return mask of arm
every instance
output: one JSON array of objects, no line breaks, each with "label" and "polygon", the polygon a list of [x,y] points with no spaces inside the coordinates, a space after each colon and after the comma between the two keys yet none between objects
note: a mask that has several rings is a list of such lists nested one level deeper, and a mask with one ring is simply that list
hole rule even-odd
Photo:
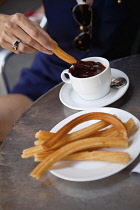
[{"label": "arm", "polygon": [[8,133],[11,128],[13,124],[20,116],[32,103],[32,101],[27,97],[23,95],[19,94],[11,94],[7,95],[4,95],[0,96],[0,142],[2,142]]}]

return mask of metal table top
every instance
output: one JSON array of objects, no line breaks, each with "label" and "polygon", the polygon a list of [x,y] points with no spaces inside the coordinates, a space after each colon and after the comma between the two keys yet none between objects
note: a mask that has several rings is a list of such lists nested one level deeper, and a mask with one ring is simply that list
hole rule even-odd
[{"label": "metal table top", "polygon": [[[14,125],[1,147],[0,156],[0,210],[23,210],[37,210],[41,209],[58,210],[82,210],[99,209],[110,210],[114,209],[125,210],[140,209],[140,175],[134,173],[130,175],[130,172],[135,165],[140,161],[140,156],[129,166],[120,172],[110,177],[95,181],[89,182],[76,182],[66,181],[58,178],[48,172],[46,176],[46,179],[37,181],[32,179],[29,174],[36,165],[32,158],[24,159],[21,158],[22,151],[26,148],[32,147],[35,140],[34,135],[39,130],[50,130],[59,122],[72,114],[76,113],[77,111],[66,107],[59,101],[59,91],[63,84],[61,83],[40,98],[26,111]],[[140,120],[140,93],[139,95],[140,87],[140,55],[136,55],[112,61],[111,63],[111,67],[119,69],[125,72],[128,76],[130,80],[130,85],[124,96],[109,106],[119,108],[127,111],[134,115]]]}]

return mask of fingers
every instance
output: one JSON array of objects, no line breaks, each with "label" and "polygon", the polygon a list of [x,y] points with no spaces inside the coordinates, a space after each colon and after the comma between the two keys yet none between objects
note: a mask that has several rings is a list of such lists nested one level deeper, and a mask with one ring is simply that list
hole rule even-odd
[{"label": "fingers", "polygon": [[[16,22],[16,24],[20,26],[20,27],[24,32],[30,36],[30,38],[28,42],[32,44],[36,42],[35,41],[43,47],[48,51],[48,50],[52,50],[53,48],[53,46],[51,42],[49,41],[50,37],[45,31],[44,33],[42,28],[38,25],[37,27],[37,23],[32,24],[34,23],[33,22],[28,20],[29,19],[24,16],[25,15],[19,14],[18,13],[13,17],[12,22]],[[41,52],[42,48],[40,49],[39,45],[38,47]],[[37,29],[40,28],[40,30]]]},{"label": "fingers", "polygon": [[24,44],[21,42],[20,42],[16,51],[13,49],[11,44],[9,43],[5,44],[7,45],[6,49],[7,49],[15,53],[15,54],[28,53],[34,54],[34,53],[38,51],[34,49],[35,48],[30,47],[25,44]]},{"label": "fingers", "polygon": [[51,52],[45,48],[39,43],[36,41],[25,32],[17,25],[15,23],[14,27],[11,28],[11,32],[17,37],[22,40],[30,47],[34,46],[32,47],[37,50],[45,53],[52,54],[52,52]]},{"label": "fingers", "polygon": [[[16,37],[11,33],[8,32],[4,34],[3,42],[2,47],[7,49],[17,54],[25,53],[29,53],[33,54],[38,51],[32,47],[29,46],[23,43]],[[17,50],[15,50],[12,48],[13,44],[17,41],[19,41],[19,43],[17,47]]]},{"label": "fingers", "polygon": [[18,45],[18,47],[16,51],[13,51],[17,54],[25,53],[29,53],[33,54],[37,52],[37,50],[25,44],[24,44],[20,41]]},{"label": "fingers", "polygon": [[1,29],[0,43],[2,47],[10,50],[13,51],[12,46],[14,42],[18,40],[21,40],[25,43],[20,43],[18,47],[18,50],[14,53],[33,53],[37,51],[41,51],[41,52],[49,54],[53,54],[51,50],[53,47],[52,43],[49,41],[50,37],[38,24],[33,22],[29,20],[24,15],[17,13],[17,14],[10,16],[10,18],[4,22],[2,30]]}]

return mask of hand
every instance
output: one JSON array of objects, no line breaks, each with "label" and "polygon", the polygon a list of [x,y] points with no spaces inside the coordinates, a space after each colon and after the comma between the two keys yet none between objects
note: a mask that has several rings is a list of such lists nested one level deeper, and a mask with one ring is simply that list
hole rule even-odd
[{"label": "hand", "polygon": [[[4,48],[9,50],[12,51],[17,54],[24,53],[34,53],[38,51],[49,54],[52,54],[53,44],[49,41],[50,37],[39,25],[39,24],[30,20],[22,14],[18,13],[17,13],[13,15],[8,15],[0,14],[0,45]],[[12,46],[16,41],[20,41],[16,51],[12,48]]]}]

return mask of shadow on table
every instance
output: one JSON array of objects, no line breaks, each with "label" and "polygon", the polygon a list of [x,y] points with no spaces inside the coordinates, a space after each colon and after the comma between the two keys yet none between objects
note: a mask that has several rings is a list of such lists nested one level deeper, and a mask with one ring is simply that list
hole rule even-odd
[{"label": "shadow on table", "polygon": [[84,182],[78,182],[68,181],[58,178],[53,175],[49,173],[47,175],[47,179],[45,179],[46,175],[44,176],[42,184],[47,186],[48,181],[46,180],[49,180],[49,184],[58,190],[60,194],[69,196],[75,198],[83,199],[88,200],[96,199],[96,198],[109,195],[111,196],[110,193],[113,194],[114,192],[116,193],[127,187],[128,181],[128,179],[130,183],[130,178],[134,185],[137,185],[137,182],[139,182],[139,176],[136,176],[138,175],[134,173],[130,173],[133,168],[137,165],[140,160],[140,155],[132,164],[120,172],[119,172],[114,175],[96,181]]}]

